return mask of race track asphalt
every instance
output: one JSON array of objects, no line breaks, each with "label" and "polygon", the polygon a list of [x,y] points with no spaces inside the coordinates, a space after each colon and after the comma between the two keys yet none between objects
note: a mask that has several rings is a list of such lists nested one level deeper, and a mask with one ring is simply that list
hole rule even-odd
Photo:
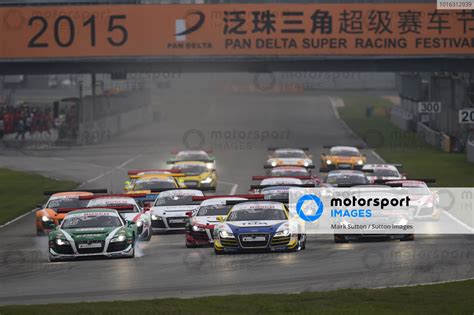
[{"label": "race track asphalt", "polygon": [[[34,218],[32,214],[0,230],[0,304],[24,304],[81,301],[143,299],[166,297],[186,297],[210,295],[293,292],[347,288],[399,286],[474,278],[473,238],[469,236],[418,236],[414,242],[357,242],[346,244],[335,244],[331,236],[310,236],[306,251],[293,253],[251,254],[216,256],[210,248],[185,249],[183,234],[155,235],[149,243],[139,243],[139,257],[132,259],[105,259],[52,263],[48,262],[46,237],[35,237]],[[0,167],[38,172],[51,177],[76,180],[88,188],[108,188],[115,192],[121,191],[128,169],[143,168],[163,168],[171,150],[186,147],[213,147],[219,179],[218,194],[244,193],[249,189],[251,175],[264,174],[263,163],[268,146],[307,146],[317,162],[324,144],[360,144],[360,140],[353,136],[335,116],[327,97],[304,94],[296,95],[243,95],[196,99],[193,103],[160,107],[159,120],[118,136],[106,144],[64,149],[54,149],[34,152],[6,151],[0,157]],[[376,162],[378,158],[367,150],[369,161]],[[442,220],[449,220],[444,213]],[[271,138],[261,139],[265,134]]]}]

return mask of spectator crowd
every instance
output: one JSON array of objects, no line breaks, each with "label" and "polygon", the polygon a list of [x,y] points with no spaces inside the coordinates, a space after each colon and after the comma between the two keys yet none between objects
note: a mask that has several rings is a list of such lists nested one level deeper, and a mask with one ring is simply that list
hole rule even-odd
[{"label": "spectator crowd", "polygon": [[36,106],[24,105],[18,106],[0,105],[0,139],[7,137],[10,139],[23,140],[27,137],[29,139],[42,138],[46,137],[49,138],[53,137],[58,138],[75,137],[77,130],[77,119],[75,106],[62,110],[55,118],[52,108],[47,106]]}]

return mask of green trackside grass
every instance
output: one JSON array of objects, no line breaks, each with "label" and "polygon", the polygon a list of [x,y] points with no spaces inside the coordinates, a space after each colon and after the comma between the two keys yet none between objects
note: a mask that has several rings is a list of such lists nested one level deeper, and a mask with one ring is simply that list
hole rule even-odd
[{"label": "green trackside grass", "polygon": [[[442,152],[426,144],[421,140],[417,138],[416,133],[403,131],[391,123],[388,116],[384,116],[383,112],[388,112],[391,102],[380,97],[360,95],[362,96],[342,96],[345,106],[339,109],[339,113],[353,131],[368,142],[369,146],[373,145],[377,153],[390,163],[399,163],[403,164],[402,172],[406,172],[410,178],[436,178],[438,187],[465,187],[474,186],[474,164],[467,162],[464,153],[448,153]],[[372,105],[375,113],[370,117],[366,117],[366,110],[368,105]]]},{"label": "green trackside grass", "polygon": [[35,208],[37,204],[44,202],[45,198],[42,192],[49,190],[67,190],[76,187],[76,183],[68,181],[59,181],[44,177],[36,174],[32,174],[4,169],[0,168],[0,225],[9,221]]},{"label": "green trackside grass", "polygon": [[312,292],[296,294],[239,295],[185,299],[162,299],[143,301],[127,301],[61,304],[16,306],[0,307],[0,314],[4,315],[13,314],[62,314],[66,315],[83,314],[230,314],[362,314],[391,314],[472,314],[474,310],[474,280],[460,282],[400,288],[340,290],[325,292]]}]

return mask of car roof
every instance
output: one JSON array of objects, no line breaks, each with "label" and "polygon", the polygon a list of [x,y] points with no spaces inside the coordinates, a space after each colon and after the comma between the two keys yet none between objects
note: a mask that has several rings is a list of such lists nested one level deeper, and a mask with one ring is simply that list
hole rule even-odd
[{"label": "car roof", "polygon": [[115,214],[116,216],[120,216],[117,211],[117,210],[106,208],[102,208],[99,207],[95,208],[81,209],[68,212],[68,216],[70,215],[88,213],[106,213]]},{"label": "car roof", "polygon": [[[70,192],[62,192],[53,194],[50,199],[54,199],[52,198],[55,197],[61,197],[66,198],[73,197],[86,196],[90,196],[94,194],[90,192],[80,191],[72,191]],[[60,198],[53,198],[55,199],[59,199]]]},{"label": "car roof", "polygon": [[163,198],[173,196],[204,196],[203,192],[199,190],[193,189],[172,189],[174,190],[170,190],[164,191],[159,194],[157,198]]},{"label": "car roof", "polygon": [[207,155],[209,154],[205,151],[203,150],[182,150],[177,153],[177,155],[184,154],[182,155],[187,154],[203,154]]},{"label": "car roof", "polygon": [[350,175],[357,176],[366,176],[362,171],[354,170],[333,170],[328,173],[328,177],[331,176],[346,176]]},{"label": "car roof", "polygon": [[247,209],[251,209],[255,208],[256,209],[263,208],[274,209],[283,210],[285,209],[284,204],[280,202],[270,201],[249,201],[245,202],[239,203],[232,207],[231,211],[242,210]]},{"label": "car roof", "polygon": [[295,148],[278,148],[280,149],[276,149],[274,152],[278,153],[289,152],[295,152],[304,153],[305,151],[301,149]]},{"label": "car roof", "polygon": [[363,169],[375,169],[373,170],[381,169],[385,169],[394,170],[398,171],[397,167],[391,164],[387,164],[381,163],[379,164],[367,164],[363,166]]},{"label": "car roof", "polygon": [[359,149],[355,148],[357,147],[349,146],[334,146],[329,149],[331,150],[346,150],[350,151],[359,152]]},{"label": "car roof", "polygon": [[262,180],[260,185],[279,185],[292,184],[301,185],[304,183],[300,180],[302,179],[287,177],[277,177],[275,178],[267,178]]},{"label": "car roof", "polygon": [[221,198],[214,198],[208,199],[203,201],[200,206],[217,205],[225,205],[226,201],[241,200],[247,200],[246,198],[238,197],[225,197]]},{"label": "car roof", "polygon": [[136,203],[135,199],[131,197],[119,196],[106,196],[108,197],[95,198],[90,200],[89,203],[90,204],[101,204],[101,202],[112,201],[118,202],[117,201],[125,203],[135,204]]}]

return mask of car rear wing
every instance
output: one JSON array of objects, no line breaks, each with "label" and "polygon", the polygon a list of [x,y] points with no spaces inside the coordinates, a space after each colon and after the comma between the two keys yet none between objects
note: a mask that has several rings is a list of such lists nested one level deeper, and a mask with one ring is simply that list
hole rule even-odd
[{"label": "car rear wing", "polygon": [[379,187],[383,188],[383,186],[396,187],[402,187],[402,184],[397,183],[389,184],[391,183],[385,184],[386,183],[378,185],[376,184],[371,184],[367,183],[369,184],[335,184],[334,183],[333,188],[343,188],[362,187]]},{"label": "car rear wing", "polygon": [[252,180],[261,180],[275,178],[293,178],[303,180],[311,180],[315,178],[312,176],[282,176],[278,175],[274,176],[273,175],[271,176],[252,176]]},{"label": "car rear wing", "polygon": [[188,189],[204,191],[214,191],[217,189],[214,187],[180,187],[176,188],[168,188],[158,189],[154,189],[148,190],[152,193],[160,193],[165,191],[176,190]]},{"label": "car rear wing", "polygon": [[87,192],[97,194],[104,194],[108,193],[108,190],[106,189],[78,189],[76,190],[67,190],[49,191],[45,191],[42,193],[46,196],[50,196],[59,193],[78,192]]},{"label": "car rear wing", "polygon": [[319,171],[321,173],[328,173],[332,171],[346,171],[344,170],[353,171],[359,171],[365,173],[372,173],[375,171],[372,169],[365,170],[359,169],[334,169],[320,168]]},{"label": "car rear wing", "polygon": [[261,194],[243,194],[241,195],[222,195],[202,196],[193,196],[192,199],[194,201],[202,201],[210,199],[223,198],[237,198],[256,199],[263,199],[265,195]]},{"label": "car rear wing", "polygon": [[145,193],[136,193],[130,192],[132,193],[114,194],[97,195],[85,196],[80,196],[79,199],[82,200],[88,200],[104,198],[113,197],[124,197],[137,198],[141,198],[146,197],[147,194]]},{"label": "car rear wing", "polygon": [[172,160],[167,160],[166,164],[174,164],[178,162],[191,162],[195,161],[196,162],[213,163],[215,162],[215,159],[209,158],[211,159],[202,159],[190,160],[182,161],[178,161],[171,159]]},{"label": "car rear wing", "polygon": [[101,209],[111,209],[116,210],[119,212],[122,210],[132,210],[134,209],[134,205],[121,205],[119,206],[108,205],[104,206],[93,206],[89,207],[69,208],[59,208],[56,213],[67,213],[78,210],[82,210]]},{"label": "car rear wing", "polygon": [[[190,151],[188,150],[182,150],[174,149],[176,150],[171,150],[170,153],[175,155],[182,151]],[[213,152],[213,150],[211,149],[202,149],[198,150],[195,151],[203,151],[207,153],[208,154],[212,154]]]},{"label": "car rear wing", "polygon": [[298,149],[304,151],[308,151],[310,150],[309,147],[268,147],[268,151],[275,151],[279,149]]},{"label": "car rear wing", "polygon": [[436,179],[434,178],[409,178],[405,179],[398,179],[400,180],[394,179],[378,179],[374,180],[374,183],[377,184],[392,184],[389,182],[408,181],[417,181],[427,183],[436,183]]},{"label": "car rear wing", "polygon": [[[150,172],[155,172],[160,173],[158,172],[163,172],[163,174],[168,175],[169,172],[170,173],[179,173],[179,170],[167,169],[137,169],[133,170],[130,170],[126,173],[129,175],[136,175],[141,173]],[[167,171],[168,173],[166,173]]]},{"label": "car rear wing", "polygon": [[281,164],[274,166],[266,164],[264,165],[264,169],[272,169],[276,167],[302,167],[308,169],[314,169],[315,167],[314,165],[310,165],[306,166],[302,165],[291,165]]},{"label": "car rear wing", "polygon": [[270,199],[265,199],[261,198],[263,199],[249,200],[230,200],[226,201],[226,205],[234,205],[247,202],[260,202],[258,201],[267,202],[279,202],[285,204],[289,204],[289,198]]},{"label": "car rear wing", "polygon": [[276,187],[283,186],[299,188],[315,188],[315,184],[272,184],[270,185],[250,185],[250,189],[257,190],[263,189],[266,188]]}]

